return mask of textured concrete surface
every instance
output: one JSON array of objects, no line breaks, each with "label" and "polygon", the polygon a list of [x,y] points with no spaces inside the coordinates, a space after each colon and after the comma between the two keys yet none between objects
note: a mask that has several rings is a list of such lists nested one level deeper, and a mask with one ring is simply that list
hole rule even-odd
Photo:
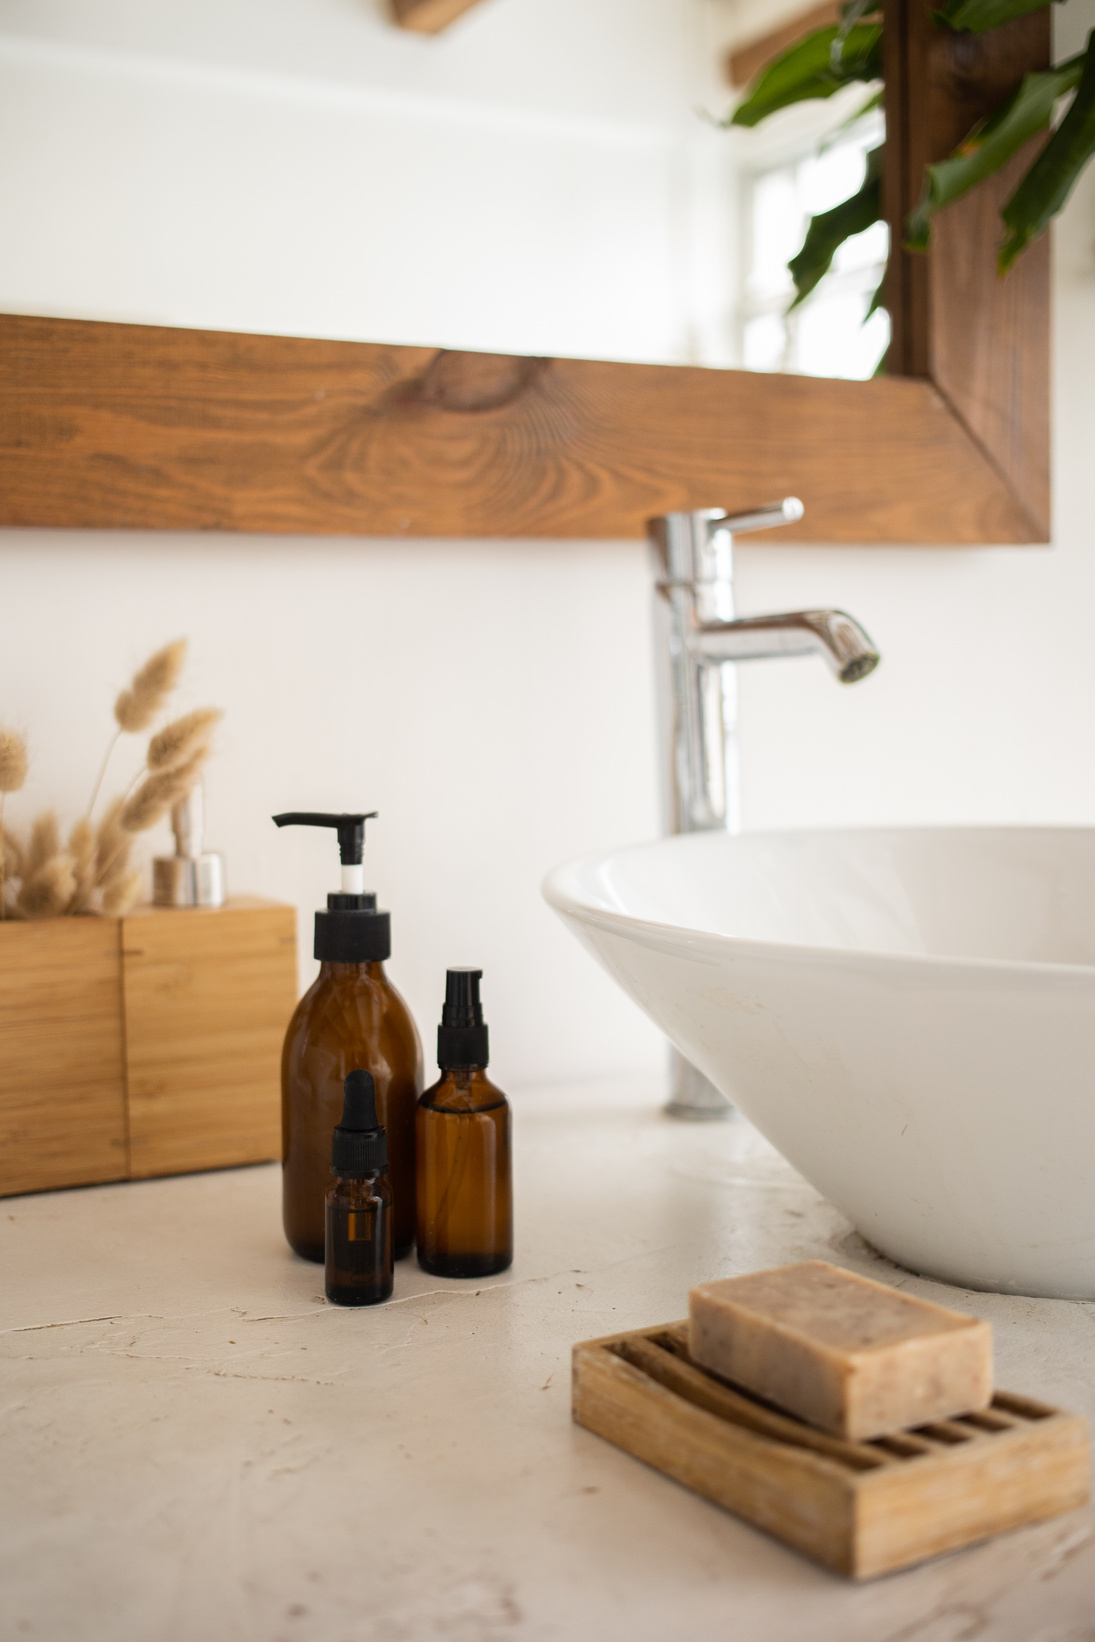
[{"label": "textured concrete surface", "polygon": [[1001,1385],[1095,1414],[1095,1305],[970,1294],[901,1274],[878,1257],[745,1123],[692,1127],[661,1118],[654,1088],[595,1086],[538,1092],[517,1099],[517,1258],[511,1271],[486,1282],[438,1284],[409,1261],[398,1266],[394,1301],[359,1313],[326,1305],[320,1269],[294,1259],[281,1240],[276,1166],[0,1201],[0,1636],[96,1642],[361,1642],[718,1639],[770,1642],[1075,1642],[1095,1638],[1095,1519],[1088,1509],[859,1589],[831,1576],[570,1424],[568,1351],[575,1340],[683,1316],[690,1284],[788,1260],[822,1256],[992,1320]]}]

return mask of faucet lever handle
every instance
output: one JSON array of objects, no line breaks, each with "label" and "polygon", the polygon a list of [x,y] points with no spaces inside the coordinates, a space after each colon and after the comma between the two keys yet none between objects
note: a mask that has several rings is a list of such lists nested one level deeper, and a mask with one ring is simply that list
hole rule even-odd
[{"label": "faucet lever handle", "polygon": [[718,583],[729,584],[732,576],[732,540],[736,534],[770,528],[800,519],[804,513],[803,503],[796,497],[790,496],[758,508],[731,514],[720,508],[673,512],[648,520],[649,535],[666,573],[657,585],[666,596],[675,588],[688,589]]},{"label": "faucet lever handle", "polygon": [[750,511],[710,519],[708,527],[710,532],[727,531],[735,535],[775,527],[801,519],[804,514],[804,506],[801,500],[794,496],[787,496],[781,500]]}]

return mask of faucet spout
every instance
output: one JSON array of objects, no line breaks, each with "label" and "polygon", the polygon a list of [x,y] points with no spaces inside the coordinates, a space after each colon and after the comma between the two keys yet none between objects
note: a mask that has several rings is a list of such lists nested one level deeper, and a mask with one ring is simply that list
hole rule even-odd
[{"label": "faucet spout", "polygon": [[697,623],[686,636],[687,651],[696,661],[716,665],[733,661],[813,654],[821,655],[841,683],[854,683],[877,668],[881,656],[862,627],[851,617],[840,610],[814,610]]},{"label": "faucet spout", "polygon": [[[879,664],[880,654],[863,628],[847,613],[830,608],[739,618],[734,615],[733,544],[735,535],[795,522],[803,516],[803,503],[790,495],[777,502],[731,514],[721,508],[672,513],[649,520],[649,536],[656,556],[659,630],[659,716],[667,821],[674,832],[741,829],[737,731],[737,661],[817,653],[842,683],[852,683],[869,675]],[[704,1117],[726,1115],[729,1101],[679,1055],[674,1062],[674,1093],[668,1110],[677,1116]]]}]

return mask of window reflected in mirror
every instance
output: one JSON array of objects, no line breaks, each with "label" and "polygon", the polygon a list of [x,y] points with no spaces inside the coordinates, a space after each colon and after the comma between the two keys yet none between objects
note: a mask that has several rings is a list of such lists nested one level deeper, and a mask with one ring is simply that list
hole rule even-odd
[{"label": "window reflected in mirror", "polygon": [[802,246],[809,219],[849,198],[863,182],[868,152],[877,147],[885,132],[881,113],[865,117],[837,136],[805,142],[794,152],[744,171],[741,179],[743,271],[738,311],[741,363],[749,369],[864,380],[874,375],[889,343],[889,318],[883,308],[870,309],[884,272],[888,246],[888,230],[882,221],[843,242],[835,255],[832,268],[800,306],[792,307],[795,292],[788,264]]}]

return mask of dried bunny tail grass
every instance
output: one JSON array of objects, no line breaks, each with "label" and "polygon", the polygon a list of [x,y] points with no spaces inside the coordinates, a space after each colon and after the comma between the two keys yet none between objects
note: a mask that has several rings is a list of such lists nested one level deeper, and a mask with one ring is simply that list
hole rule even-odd
[{"label": "dried bunny tail grass", "polygon": [[27,775],[28,763],[27,747],[24,737],[12,730],[0,726],[0,794],[17,791],[23,786]]},{"label": "dried bunny tail grass", "polygon": [[146,830],[162,817],[195,783],[208,750],[204,748],[185,764],[149,775],[122,808],[119,818],[120,825],[124,831],[131,834]]},{"label": "dried bunny tail grass", "polygon": [[120,815],[125,802],[122,797],[113,801],[99,824],[96,839],[94,870],[97,879],[113,859],[118,847],[124,840],[128,845],[128,838],[120,826]]},{"label": "dried bunny tail grass", "polygon": [[120,730],[129,733],[137,733],[147,728],[178,681],[186,657],[187,643],[186,639],[177,639],[155,653],[134,676],[128,689],[122,691],[115,702],[114,715]]},{"label": "dried bunny tail grass", "polygon": [[24,852],[16,836],[9,830],[4,827],[2,819],[3,794],[0,794],[0,921],[4,920],[12,910],[7,906],[7,878],[21,878],[23,873]]},{"label": "dried bunny tail grass", "polygon": [[179,639],[165,646],[153,655],[134,676],[129,687],[118,695],[113,710],[118,727],[106,750],[92,793],[87,812],[89,819],[94,810],[112,754],[122,733],[137,733],[147,728],[178,681],[187,651],[187,640]]},{"label": "dried bunny tail grass", "polygon": [[46,861],[37,871],[24,880],[17,903],[18,908],[27,918],[40,918],[62,915],[68,907],[76,889],[76,878],[72,858],[66,853],[58,852]]},{"label": "dried bunny tail grass", "polygon": [[19,790],[25,782],[28,764],[25,737],[0,725],[0,921],[6,916],[6,878],[8,870],[8,846],[6,841],[9,836],[4,829],[4,806],[7,793]]},{"label": "dried bunny tail grass", "polygon": [[10,829],[0,828],[0,872],[14,878],[23,877],[24,851],[17,837]]},{"label": "dried bunny tail grass", "polygon": [[68,852],[72,859],[76,881],[73,910],[82,903],[92,887],[96,854],[96,840],[93,827],[87,818],[81,818],[72,828],[68,843]]},{"label": "dried bunny tail grass", "polygon": [[74,824],[69,837],[68,852],[71,856],[78,876],[82,875],[91,869],[95,859],[96,843],[94,831],[91,824],[85,817]]},{"label": "dried bunny tail grass", "polygon": [[39,815],[32,825],[29,841],[26,849],[23,876],[28,881],[34,878],[46,864],[60,853],[60,838],[57,820],[53,810],[46,810]]},{"label": "dried bunny tail grass", "polygon": [[120,819],[125,800],[121,798],[114,800],[100,823],[96,837],[94,860],[88,889],[77,908],[81,911],[95,887],[103,889],[113,884],[128,871],[132,840],[131,835],[123,830]]},{"label": "dried bunny tail grass", "polygon": [[156,772],[175,768],[187,762],[200,752],[204,758],[208,751],[209,741],[214,728],[224,716],[222,710],[217,708],[199,708],[169,723],[150,741],[147,757],[149,771]]},{"label": "dried bunny tail grass", "polygon": [[127,868],[132,839],[120,827],[119,818],[124,800],[115,799],[96,828],[85,820],[77,824],[70,839],[69,851],[79,861],[85,838],[82,828],[87,825],[91,835],[91,855],[85,870],[78,870],[76,892],[69,910],[73,913],[86,912],[89,908],[96,888],[124,873]]},{"label": "dried bunny tail grass", "polygon": [[105,892],[125,876],[130,869],[130,862],[133,840],[131,834],[120,832],[112,855],[104,864],[93,880],[92,887],[97,887]]},{"label": "dried bunny tail grass", "polygon": [[133,907],[139,897],[143,872],[138,868],[118,878],[104,889],[102,900],[102,912],[108,916],[122,916]]}]

